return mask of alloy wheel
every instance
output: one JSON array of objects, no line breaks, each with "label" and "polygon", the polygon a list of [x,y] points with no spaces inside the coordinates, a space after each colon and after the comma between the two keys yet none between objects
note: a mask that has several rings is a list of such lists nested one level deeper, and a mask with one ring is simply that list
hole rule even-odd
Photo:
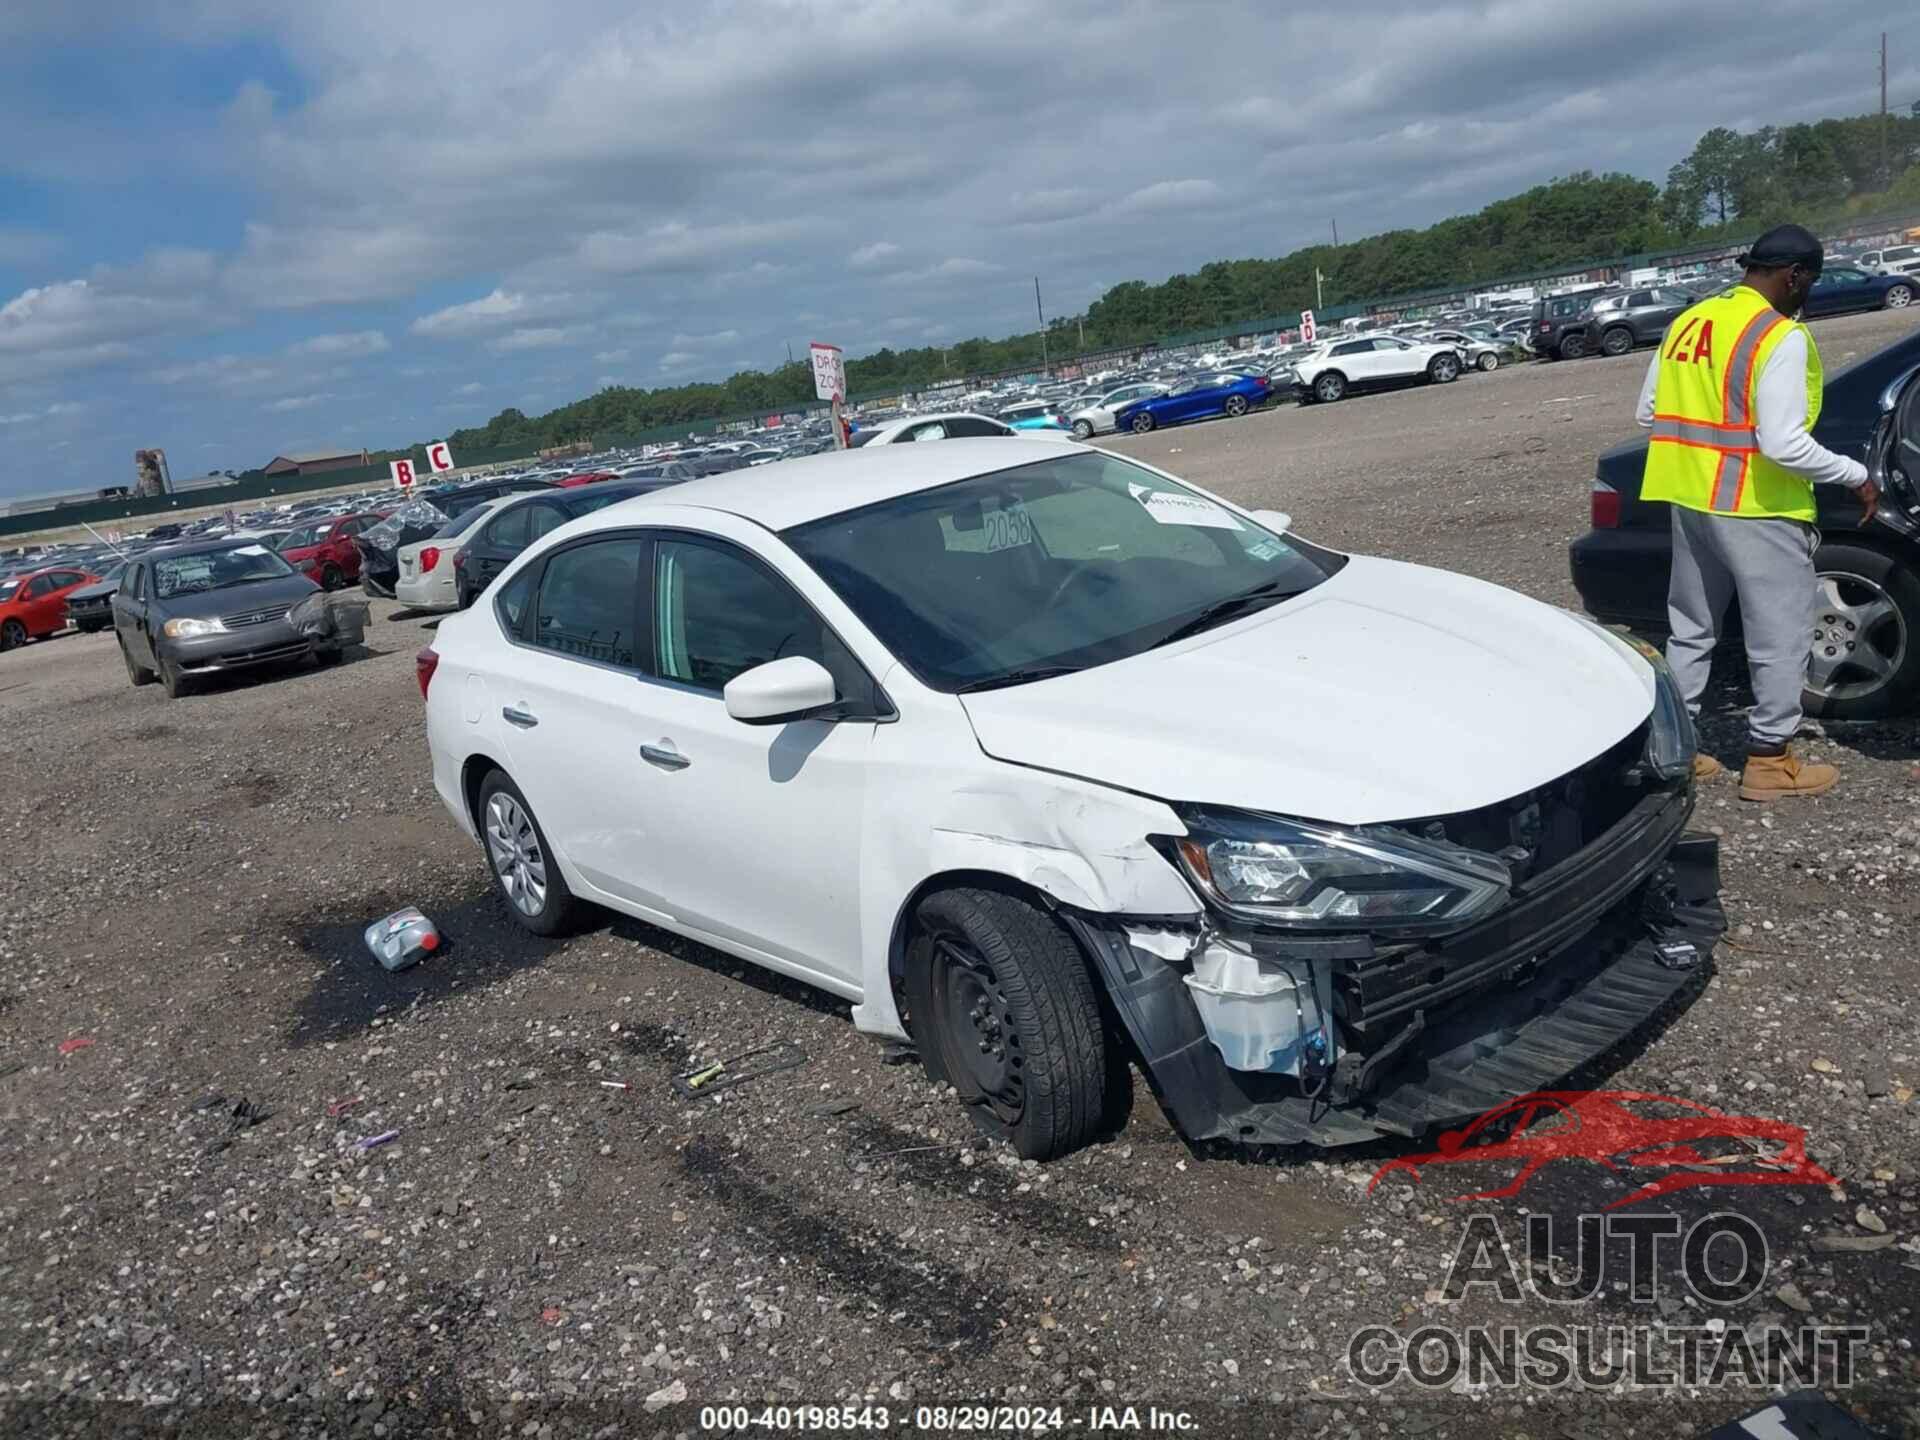
[{"label": "alloy wheel", "polygon": [[1818,579],[1819,592],[1806,685],[1809,690],[1831,701],[1859,700],[1880,690],[1902,669],[1908,645],[1907,627],[1898,607],[1878,582],[1850,573],[1822,573]]},{"label": "alloy wheel", "polygon": [[531,917],[539,914],[547,902],[548,881],[544,851],[530,817],[510,795],[503,792],[494,794],[488,804],[485,832],[490,858],[505,893],[518,910]]},{"label": "alloy wheel", "polygon": [[1905,308],[1912,302],[1913,294],[1909,287],[1903,285],[1890,288],[1886,295],[1885,303],[1888,308]]}]

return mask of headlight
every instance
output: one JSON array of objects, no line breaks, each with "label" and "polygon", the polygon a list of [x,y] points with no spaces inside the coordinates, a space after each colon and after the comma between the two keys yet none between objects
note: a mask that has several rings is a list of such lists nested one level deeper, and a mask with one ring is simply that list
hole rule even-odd
[{"label": "headlight", "polygon": [[1648,738],[1642,761],[1644,768],[1661,779],[1672,781],[1690,773],[1697,746],[1695,726],[1679,690],[1676,678],[1658,648],[1635,636],[1623,634],[1621,638],[1648,661],[1655,673],[1656,688]]},{"label": "headlight", "polygon": [[166,621],[162,627],[162,634],[168,638],[188,638],[224,632],[226,627],[220,619],[178,618]]},{"label": "headlight", "polygon": [[1510,890],[1512,873],[1500,859],[1447,844],[1423,840],[1384,826],[1347,830],[1274,817],[1189,810],[1181,815],[1190,833],[1173,844],[1184,870],[1207,897],[1224,910],[1247,919],[1319,931],[1427,933],[1461,928],[1501,905]]}]

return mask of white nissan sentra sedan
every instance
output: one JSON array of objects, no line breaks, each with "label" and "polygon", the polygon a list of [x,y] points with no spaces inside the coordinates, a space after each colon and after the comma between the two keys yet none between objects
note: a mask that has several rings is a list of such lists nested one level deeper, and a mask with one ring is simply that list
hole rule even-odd
[{"label": "white nissan sentra sedan", "polygon": [[1461,575],[1330,550],[1294,535],[1285,515],[1244,510],[1133,460],[1052,442],[997,438],[823,455],[695,481],[569,522],[524,554],[418,658],[436,787],[455,820],[482,844],[499,892],[521,925],[545,935],[579,924],[589,903],[637,917],[845,997],[861,1032],[912,1041],[929,1071],[1026,1157],[1062,1155],[1123,1122],[1135,1063],[1186,1135],[1329,1145],[1429,1131],[1559,1080],[1698,987],[1722,921],[1714,840],[1691,834],[1693,731],[1663,664],[1582,618]]}]

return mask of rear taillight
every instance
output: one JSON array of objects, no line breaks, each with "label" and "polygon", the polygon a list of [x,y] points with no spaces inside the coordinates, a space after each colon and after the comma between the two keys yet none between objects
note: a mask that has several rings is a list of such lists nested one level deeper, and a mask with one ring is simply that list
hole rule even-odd
[{"label": "rear taillight", "polygon": [[1270,387],[1270,381],[1268,377],[1262,376],[1256,378],[1255,382],[1258,387],[1264,389]]},{"label": "rear taillight", "polygon": [[1550,322],[1542,321],[1539,326],[1540,333],[1549,333],[1552,329]]},{"label": "rear taillight", "polygon": [[442,552],[436,547],[428,547],[424,548],[419,554],[419,560],[422,573],[431,572],[436,566]]},{"label": "rear taillight", "polygon": [[1621,497],[1611,486],[1596,480],[1592,485],[1590,500],[1590,522],[1593,529],[1615,529],[1619,527],[1621,515]]},{"label": "rear taillight", "polygon": [[429,687],[436,670],[439,660],[437,652],[429,645],[416,653],[416,675],[423,700],[427,697]]},{"label": "rear taillight", "polygon": [[467,557],[465,551],[462,550],[455,555],[453,562],[453,566],[456,571],[460,571],[464,569]]}]

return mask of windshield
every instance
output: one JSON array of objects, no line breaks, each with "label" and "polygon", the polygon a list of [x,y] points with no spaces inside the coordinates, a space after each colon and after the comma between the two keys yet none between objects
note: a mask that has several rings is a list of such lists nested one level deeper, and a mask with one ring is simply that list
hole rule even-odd
[{"label": "windshield", "polygon": [[156,596],[160,599],[224,588],[253,581],[285,577],[295,573],[285,560],[264,545],[250,544],[232,549],[209,551],[157,559],[153,562],[153,583]]},{"label": "windshield", "polygon": [[1254,525],[1186,487],[1113,455],[1095,452],[1062,456],[902,497],[794,528],[783,536],[922,682],[946,692],[1016,681],[1030,671],[1099,665],[1153,648],[1193,625],[1243,595],[1254,608],[1312,588],[1343,565],[1345,558]]},{"label": "windshield", "polygon": [[319,543],[320,527],[304,527],[287,532],[279,541],[275,548],[284,551],[313,546]]},{"label": "windshield", "polygon": [[19,589],[22,583],[20,579],[0,580],[0,603],[11,599]]}]

